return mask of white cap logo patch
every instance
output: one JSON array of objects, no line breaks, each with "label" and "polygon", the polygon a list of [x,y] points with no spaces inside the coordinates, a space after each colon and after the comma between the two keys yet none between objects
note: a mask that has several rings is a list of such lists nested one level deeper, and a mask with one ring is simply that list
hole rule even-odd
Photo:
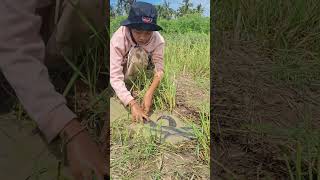
[{"label": "white cap logo patch", "polygon": [[152,18],[148,17],[142,17],[142,21],[145,23],[151,23],[152,22]]}]

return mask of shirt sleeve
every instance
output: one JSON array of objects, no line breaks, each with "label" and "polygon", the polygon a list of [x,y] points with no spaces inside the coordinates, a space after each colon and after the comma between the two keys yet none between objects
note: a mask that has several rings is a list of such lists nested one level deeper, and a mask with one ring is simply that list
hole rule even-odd
[{"label": "shirt sleeve", "polygon": [[156,73],[160,72],[164,72],[164,47],[165,43],[163,42],[164,43],[160,43],[155,49],[152,54],[152,60],[155,66],[155,71]]},{"label": "shirt sleeve", "polygon": [[123,56],[122,54],[124,53],[123,50],[124,43],[121,41],[125,41],[120,37],[116,35],[114,35],[110,42],[110,83],[116,94],[122,103],[126,106],[128,105],[130,101],[134,99],[131,94],[127,89],[124,82],[123,65],[122,67]]},{"label": "shirt sleeve", "polygon": [[56,91],[54,87],[50,81],[47,69],[43,64],[45,49],[44,43],[41,39],[39,32],[41,21],[40,17],[34,14],[38,0],[29,0],[22,3],[16,0],[3,0],[0,4],[0,27],[4,28],[0,31],[0,68],[6,78],[15,91],[17,96],[30,117],[35,120],[41,130],[49,142],[54,139],[67,123],[77,116],[66,106],[66,101],[64,97]]}]

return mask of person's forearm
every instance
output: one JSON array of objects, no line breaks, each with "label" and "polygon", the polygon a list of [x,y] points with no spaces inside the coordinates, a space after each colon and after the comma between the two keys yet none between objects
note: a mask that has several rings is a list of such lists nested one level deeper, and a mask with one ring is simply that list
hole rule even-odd
[{"label": "person's forearm", "polygon": [[0,27],[6,27],[6,31],[1,31],[0,36],[0,60],[0,68],[6,78],[15,91],[16,94],[30,117],[36,121],[39,127],[49,142],[57,135],[69,121],[75,117],[75,115],[66,105],[66,100],[62,95],[55,91],[54,87],[50,81],[47,69],[43,63],[45,48],[40,36],[39,31],[41,23],[40,18],[34,14],[38,1],[34,0],[27,1],[24,3],[15,0],[10,2],[9,0],[3,2],[0,6]]},{"label": "person's forearm", "polygon": [[162,77],[163,76],[155,75],[151,84],[147,91],[147,93],[151,94],[152,96],[159,85],[161,81]]}]

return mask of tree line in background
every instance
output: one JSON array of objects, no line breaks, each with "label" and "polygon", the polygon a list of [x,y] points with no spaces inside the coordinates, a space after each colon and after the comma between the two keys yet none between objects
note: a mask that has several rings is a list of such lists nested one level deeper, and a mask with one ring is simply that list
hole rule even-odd
[{"label": "tree line in background", "polygon": [[[173,19],[184,16],[188,14],[203,14],[204,10],[204,7],[200,4],[195,7],[193,5],[190,0],[183,0],[180,6],[177,10],[172,9],[168,0],[164,0],[163,4],[157,5],[155,5],[157,9],[159,18],[163,18],[168,20]],[[110,5],[110,15],[111,17],[122,16],[127,15],[129,11],[131,4],[137,0],[117,0],[117,2],[115,6]]]}]

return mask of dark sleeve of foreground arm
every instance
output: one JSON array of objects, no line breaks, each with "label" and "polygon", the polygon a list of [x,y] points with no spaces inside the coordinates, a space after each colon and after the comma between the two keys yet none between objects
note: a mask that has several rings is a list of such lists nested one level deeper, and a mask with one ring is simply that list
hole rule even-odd
[{"label": "dark sleeve of foreground arm", "polygon": [[67,107],[65,98],[60,94],[56,92],[54,87],[50,81],[47,69],[43,63],[45,48],[40,36],[39,31],[41,23],[40,17],[34,14],[37,0],[30,0],[26,1],[16,0],[2,0],[0,4],[0,69],[15,91],[20,101],[30,117],[35,120],[41,130],[45,135],[49,142],[54,139],[66,124],[71,120],[77,116]]}]

